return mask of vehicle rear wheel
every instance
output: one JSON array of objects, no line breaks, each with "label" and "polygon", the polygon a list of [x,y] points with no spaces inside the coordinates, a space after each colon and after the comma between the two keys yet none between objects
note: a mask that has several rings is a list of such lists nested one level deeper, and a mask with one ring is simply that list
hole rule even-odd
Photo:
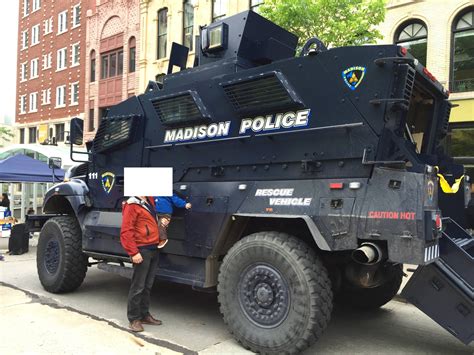
[{"label": "vehicle rear wheel", "polygon": [[37,270],[41,284],[48,291],[54,293],[61,293],[73,291],[81,285],[87,272],[87,264],[88,258],[82,251],[82,234],[77,221],[74,217],[68,216],[63,216],[59,217],[53,217],[46,222],[41,230],[37,248]]},{"label": "vehicle rear wheel", "polygon": [[345,280],[337,296],[337,302],[357,308],[369,310],[379,308],[387,303],[395,297],[400,287],[403,276],[403,265],[398,264],[396,265],[390,265],[390,270],[389,275],[390,275],[384,283],[376,287],[370,288],[366,288],[358,287]]},{"label": "vehicle rear wheel", "polygon": [[261,232],[247,236],[234,245],[227,254],[220,268],[218,289],[219,295],[220,309],[225,321],[234,337],[247,348],[259,353],[279,353],[292,354],[300,352],[319,339],[330,319],[332,308],[332,292],[327,270],[313,250],[302,241],[287,234],[275,232]]}]

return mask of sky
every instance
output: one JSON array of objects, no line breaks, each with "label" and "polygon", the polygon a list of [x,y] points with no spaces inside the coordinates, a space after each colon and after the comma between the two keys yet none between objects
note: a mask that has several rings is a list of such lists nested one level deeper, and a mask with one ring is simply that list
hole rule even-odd
[{"label": "sky", "polygon": [[3,123],[5,115],[10,116],[13,120],[15,115],[16,87],[16,70],[18,23],[18,12],[19,0],[2,0],[0,3],[0,32],[2,35],[2,50],[3,54],[0,58],[0,123]]}]

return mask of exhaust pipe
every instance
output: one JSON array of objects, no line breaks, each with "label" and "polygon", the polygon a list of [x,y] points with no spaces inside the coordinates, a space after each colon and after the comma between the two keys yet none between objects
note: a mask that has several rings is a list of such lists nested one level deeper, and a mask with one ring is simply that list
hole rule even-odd
[{"label": "exhaust pipe", "polygon": [[381,261],[383,253],[380,247],[373,243],[362,243],[361,246],[353,251],[352,256],[353,260],[360,264],[368,265],[375,264]]}]

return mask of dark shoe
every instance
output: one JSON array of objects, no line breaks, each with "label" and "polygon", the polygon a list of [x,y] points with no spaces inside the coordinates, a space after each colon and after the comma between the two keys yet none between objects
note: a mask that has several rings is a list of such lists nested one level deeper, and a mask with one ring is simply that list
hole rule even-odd
[{"label": "dark shoe", "polygon": [[163,321],[156,319],[150,315],[149,315],[147,316],[141,320],[141,323],[151,325],[161,325]]},{"label": "dark shoe", "polygon": [[160,240],[160,241],[158,245],[158,249],[160,249],[164,247],[166,247],[164,246],[168,243],[168,239],[164,239]]},{"label": "dark shoe", "polygon": [[129,328],[134,332],[140,332],[144,331],[144,329],[140,320],[135,320],[131,322],[130,321]]}]

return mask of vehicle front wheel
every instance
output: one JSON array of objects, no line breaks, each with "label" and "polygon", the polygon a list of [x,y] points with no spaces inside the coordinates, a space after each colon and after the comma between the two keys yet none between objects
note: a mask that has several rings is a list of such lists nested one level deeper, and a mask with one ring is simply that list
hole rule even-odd
[{"label": "vehicle front wheel", "polygon": [[247,236],[234,245],[227,254],[220,268],[218,290],[221,309],[225,322],[237,340],[247,348],[259,353],[283,353],[292,354],[300,352],[319,339],[330,319],[332,308],[332,292],[328,272],[315,252],[302,241],[287,234],[275,232],[261,232]]},{"label": "vehicle front wheel", "polygon": [[88,258],[82,251],[82,235],[81,230],[75,217],[69,216],[62,216],[49,219],[44,225],[40,233],[37,249],[37,270],[41,284],[48,291],[54,293],[61,293],[73,291],[81,285],[86,275]]}]

